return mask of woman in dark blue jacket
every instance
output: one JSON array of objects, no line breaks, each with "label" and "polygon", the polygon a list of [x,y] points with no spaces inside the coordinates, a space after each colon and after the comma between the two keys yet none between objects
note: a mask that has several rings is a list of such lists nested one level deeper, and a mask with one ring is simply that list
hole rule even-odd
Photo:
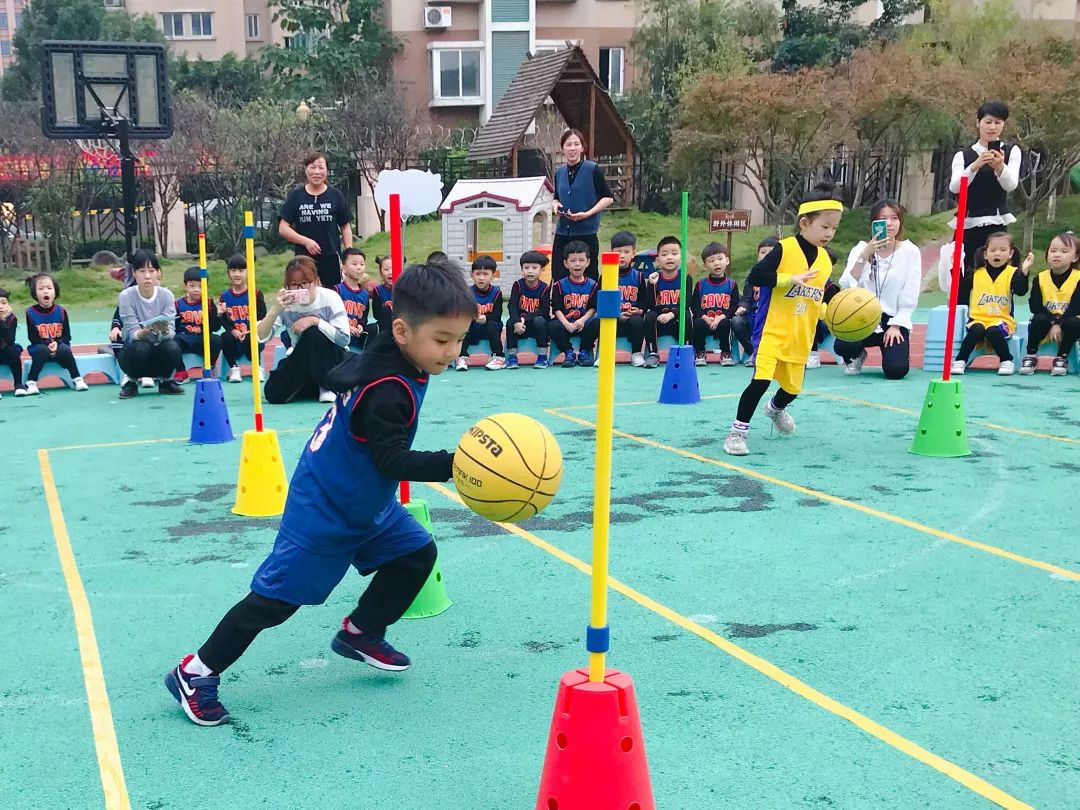
[{"label": "woman in dark blue jacket", "polygon": [[557,281],[568,274],[563,261],[565,244],[578,239],[589,247],[590,264],[585,273],[595,280],[599,280],[599,249],[598,232],[600,224],[600,213],[615,202],[602,170],[595,162],[585,159],[585,143],[583,134],[577,129],[568,129],[562,134],[561,145],[566,162],[555,171],[555,199],[553,206],[557,221],[552,253],[552,282]]}]

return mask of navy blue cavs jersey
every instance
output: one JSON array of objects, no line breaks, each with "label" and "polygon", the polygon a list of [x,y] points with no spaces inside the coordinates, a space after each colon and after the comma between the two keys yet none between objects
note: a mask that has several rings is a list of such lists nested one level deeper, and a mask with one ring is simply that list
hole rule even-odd
[{"label": "navy blue cavs jersey", "polygon": [[632,266],[619,274],[618,283],[621,296],[621,311],[625,313],[633,308],[642,309],[640,300],[642,281],[644,277],[641,271]]},{"label": "navy blue cavs jersey", "polygon": [[175,330],[178,337],[188,336],[193,337],[202,337],[202,300],[193,304],[187,301],[186,295],[176,299],[175,304],[177,316]]},{"label": "navy blue cavs jersey", "polygon": [[[230,287],[220,294],[219,298],[226,308],[225,317],[230,324],[229,328],[234,329],[245,335],[249,332],[249,293],[246,289],[243,293],[234,293]],[[257,289],[256,293],[257,311],[258,309],[258,302],[262,295]]]},{"label": "navy blue cavs jersey", "polygon": [[471,289],[477,304],[477,316],[483,316],[487,319],[494,317],[501,318],[501,298],[502,294],[501,289],[493,285],[482,293],[475,285],[471,285]]},{"label": "navy blue cavs jersey", "polygon": [[548,285],[541,281],[537,281],[536,286],[530,288],[523,279],[518,279],[513,285],[510,293],[509,312],[511,320],[517,319],[523,321],[538,315],[547,318],[550,313],[543,310],[545,297],[548,290]]},{"label": "navy blue cavs jersey", "polygon": [[345,280],[336,285],[335,289],[341,298],[351,325],[355,327],[363,328],[367,322],[367,317],[369,302],[369,294],[365,288],[353,288]]},{"label": "navy blue cavs jersey", "polygon": [[572,321],[580,319],[588,310],[595,308],[595,295],[597,288],[597,282],[590,278],[586,277],[579,283],[574,283],[568,275],[555,283],[552,294],[552,307],[554,311],[562,311],[565,316]]},{"label": "navy blue cavs jersey", "polygon": [[728,314],[732,305],[733,298],[737,293],[737,287],[730,278],[724,278],[720,281],[716,281],[709,275],[699,281],[697,285],[695,299],[699,301],[700,315],[711,317]]},{"label": "navy blue cavs jersey", "polygon": [[[36,304],[26,309],[25,314],[29,343],[34,344],[65,340],[65,326],[67,319],[66,312],[62,306],[55,304],[47,310],[43,310]],[[65,342],[69,342],[71,337],[67,337]]]},{"label": "navy blue cavs jersey", "polygon": [[662,313],[677,311],[681,296],[682,279],[680,274],[676,274],[674,278],[668,279],[661,274],[654,287],[654,298],[653,309]]},{"label": "navy blue cavs jersey", "polygon": [[373,293],[378,298],[379,302],[383,307],[392,308],[392,287],[384,283],[381,283],[374,288]]}]

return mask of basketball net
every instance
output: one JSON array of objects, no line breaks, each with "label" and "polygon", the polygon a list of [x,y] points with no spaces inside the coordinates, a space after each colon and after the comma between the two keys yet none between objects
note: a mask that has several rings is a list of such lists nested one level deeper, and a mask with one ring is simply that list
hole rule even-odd
[{"label": "basketball net", "polygon": [[86,139],[80,138],[75,140],[81,151],[81,156],[84,167],[88,169],[101,171],[119,174],[119,150],[110,139],[100,138]]}]

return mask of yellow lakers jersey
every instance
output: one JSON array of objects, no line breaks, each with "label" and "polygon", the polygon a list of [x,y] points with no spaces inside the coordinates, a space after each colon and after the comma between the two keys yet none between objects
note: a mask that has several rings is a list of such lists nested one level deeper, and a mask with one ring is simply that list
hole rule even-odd
[{"label": "yellow lakers jersey", "polygon": [[1071,300],[1080,281],[1080,271],[1072,270],[1067,273],[1064,281],[1060,287],[1055,285],[1049,268],[1038,275],[1037,282],[1039,284],[1044,306],[1051,316],[1057,318],[1064,314]]},{"label": "yellow lakers jersey", "polygon": [[991,278],[985,267],[980,267],[975,270],[972,281],[972,290],[969,301],[969,322],[977,322],[989,327],[1002,323],[1006,324],[1011,335],[1015,330],[1015,320],[1013,316],[1013,297],[1011,286],[1014,275],[1018,272],[1016,267],[1009,265],[1002,270],[996,280]]},{"label": "yellow lakers jersey", "polygon": [[832,264],[827,252],[820,247],[812,267],[808,265],[806,257],[796,238],[790,237],[781,241],[782,251],[780,263],[777,272],[779,277],[799,275],[812,268],[818,272],[808,283],[796,283],[762,291],[762,298],[769,297],[763,304],[765,311],[758,316],[760,338],[757,343],[757,354],[788,362],[805,363],[811,350],[817,325],[822,313],[824,288],[831,274]]}]

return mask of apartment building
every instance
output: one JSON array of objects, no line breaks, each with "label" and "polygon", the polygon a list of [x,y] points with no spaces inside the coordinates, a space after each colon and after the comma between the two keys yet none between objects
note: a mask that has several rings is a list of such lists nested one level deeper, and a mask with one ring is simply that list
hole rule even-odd
[{"label": "apartment building", "polygon": [[3,76],[6,69],[11,63],[14,58],[12,44],[12,40],[16,29],[21,25],[24,11],[28,0],[0,0],[0,76]]},{"label": "apartment building", "polygon": [[[154,18],[174,52],[194,59],[200,57],[214,61],[230,53],[238,57],[255,54],[265,45],[272,42],[280,43],[284,41],[281,28],[272,22],[273,10],[266,0],[188,0],[178,3],[173,0],[104,0],[105,8],[126,10],[130,14],[148,14]],[[0,0],[0,2],[21,2],[23,0]]]}]

